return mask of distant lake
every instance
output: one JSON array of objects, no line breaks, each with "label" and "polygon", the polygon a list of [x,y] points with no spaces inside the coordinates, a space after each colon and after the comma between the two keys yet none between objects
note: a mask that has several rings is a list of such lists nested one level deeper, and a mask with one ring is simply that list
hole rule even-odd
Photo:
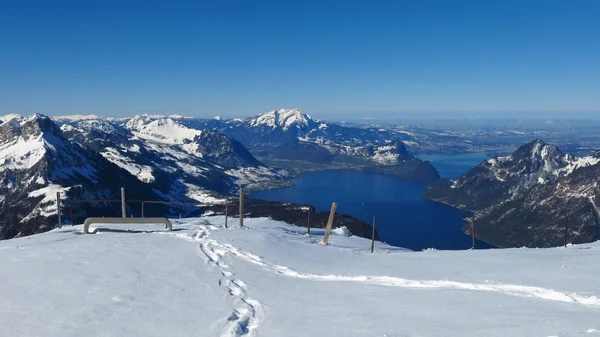
[{"label": "distant lake", "polygon": [[[333,201],[338,202],[338,213],[351,215],[370,224],[373,216],[377,216],[377,230],[381,240],[393,245],[418,250],[429,248],[458,250],[471,248],[471,238],[461,231],[464,217],[470,216],[468,212],[461,211],[448,206],[423,200],[421,196],[425,190],[427,184],[408,181],[390,175],[368,172],[347,170],[324,171],[308,172],[296,180],[296,185],[288,188],[254,192],[251,197],[268,200],[311,204],[320,212],[329,210]],[[466,155],[435,155],[419,156],[423,159],[431,161],[442,177],[453,178],[460,175],[487,158],[486,154],[470,154]],[[477,248],[491,248],[488,244],[477,241]]]},{"label": "distant lake", "polygon": [[454,154],[450,155],[446,154],[426,154],[418,155],[419,158],[423,160],[430,161],[439,173],[442,178],[449,179],[453,179],[459,177],[471,168],[492,157],[485,153],[468,153],[466,154]]}]

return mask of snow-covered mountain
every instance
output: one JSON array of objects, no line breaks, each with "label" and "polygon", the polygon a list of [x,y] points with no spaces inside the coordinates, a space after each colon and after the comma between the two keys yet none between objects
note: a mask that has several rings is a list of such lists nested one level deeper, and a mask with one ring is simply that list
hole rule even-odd
[{"label": "snow-covered mountain", "polygon": [[600,288],[597,283],[600,272],[600,243],[548,249],[505,249],[465,251],[433,251],[413,252],[375,241],[375,253],[370,253],[371,240],[349,235],[343,227],[334,229],[327,245],[320,244],[324,230],[314,228],[308,236],[304,229],[266,218],[246,218],[244,229],[225,227],[224,216],[172,220],[174,231],[167,231],[161,225],[97,225],[98,235],[82,235],[81,226],[69,226],[29,237],[0,242],[0,295],[0,336],[56,336],[67,337],[90,336],[208,336],[321,336],[336,337],[389,336],[475,336],[480,337],[533,336],[599,336]]},{"label": "snow-covered mountain", "polygon": [[[50,229],[56,222],[56,192],[62,192],[63,197],[69,199],[119,199],[119,187],[126,186],[128,199],[215,202],[221,202],[224,196],[233,192],[240,186],[255,188],[287,184],[286,172],[268,168],[253,157],[239,142],[216,131],[191,129],[169,118],[154,118],[150,116],[136,116],[123,125],[100,118],[64,118],[68,122],[59,127],[53,120],[43,115],[34,115],[26,118],[18,116],[5,116],[0,128],[0,216],[0,239],[29,234]],[[120,206],[115,204],[97,205],[82,204],[74,208],[75,217],[93,213],[103,215],[118,214]],[[158,207],[155,212],[164,214],[165,209]]]},{"label": "snow-covered mountain", "polygon": [[261,127],[265,126],[274,129],[279,129],[286,131],[291,128],[301,129],[314,127],[317,123],[307,114],[301,113],[299,109],[281,109],[264,113],[258,116],[251,118],[246,122],[252,127]]},{"label": "snow-covered mountain", "polygon": [[474,211],[477,224],[476,234],[481,239],[501,247],[514,246],[556,246],[564,243],[567,217],[570,227],[569,240],[573,242],[588,242],[600,239],[600,188],[597,181],[600,176],[600,160],[598,156],[577,157],[561,152],[556,146],[537,140],[518,148],[511,156],[496,157],[483,162],[456,180],[443,180],[430,185],[426,194],[427,198],[468,210]]},{"label": "snow-covered mountain", "polygon": [[[5,121],[0,127],[0,189],[0,239],[26,235],[50,229],[56,224],[56,193],[61,192],[61,198],[78,199],[118,199],[119,186],[127,186],[131,197],[146,195],[153,195],[152,190],[120,168],[107,161],[100,155],[70,142],[51,119],[43,115],[38,114],[25,118],[18,117]],[[96,204],[92,206],[96,211],[111,214],[117,212],[117,205],[105,204]],[[74,209],[75,215],[90,211],[90,207],[82,205]]]},{"label": "snow-covered mountain", "polygon": [[216,130],[236,139],[246,146],[253,154],[277,165],[293,169],[299,166],[307,166],[319,168],[342,168],[347,167],[389,172],[408,179],[430,182],[440,178],[434,168],[427,162],[421,161],[408,152],[400,137],[407,136],[384,129],[349,127],[334,123],[329,123],[316,120],[296,109],[281,109],[261,114],[244,120],[234,119],[227,120],[219,118],[206,120],[198,119],[179,120],[182,124],[199,129],[207,129]]}]

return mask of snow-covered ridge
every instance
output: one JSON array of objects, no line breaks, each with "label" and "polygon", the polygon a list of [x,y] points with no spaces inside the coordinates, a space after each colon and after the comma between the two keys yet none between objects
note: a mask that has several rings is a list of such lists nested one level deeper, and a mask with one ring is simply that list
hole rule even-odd
[{"label": "snow-covered ridge", "polygon": [[7,122],[14,119],[19,120],[23,118],[21,115],[15,114],[6,114],[8,115],[0,116],[0,120],[2,123]]},{"label": "snow-covered ridge", "polygon": [[96,115],[91,114],[89,115],[70,115],[56,116],[52,116],[51,118],[58,121],[66,121],[73,122],[87,120],[92,120],[101,119],[104,117],[100,117]]},{"label": "snow-covered ridge", "polygon": [[600,163],[600,158],[593,156],[587,156],[583,157],[577,157],[571,158],[569,164],[565,167],[555,171],[553,175],[560,176],[567,176],[577,169],[594,165]]},{"label": "snow-covered ridge", "polygon": [[189,128],[171,118],[163,118],[155,119],[147,115],[143,115],[134,117],[125,124],[125,128],[133,132],[135,136],[160,142],[175,144],[182,144],[186,142],[191,142],[197,136],[201,135],[202,131]]}]

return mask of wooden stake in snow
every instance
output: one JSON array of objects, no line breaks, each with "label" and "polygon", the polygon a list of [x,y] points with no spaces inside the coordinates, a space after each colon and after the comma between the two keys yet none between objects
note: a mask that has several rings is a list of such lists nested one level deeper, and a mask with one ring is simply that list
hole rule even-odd
[{"label": "wooden stake in snow", "polygon": [[125,188],[123,187],[121,187],[121,198],[122,214],[122,218],[126,218],[126,211],[125,194]]},{"label": "wooden stake in snow", "polygon": [[311,209],[309,205],[308,209],[308,213],[307,228],[307,233],[310,237],[310,232],[311,226],[310,221],[311,213]]},{"label": "wooden stake in snow", "polygon": [[144,211],[144,207],[145,203],[143,200],[141,203],[141,217],[144,218],[145,216]]},{"label": "wooden stake in snow", "polygon": [[70,210],[71,224],[73,227],[75,224],[73,214],[73,209],[72,205],[74,204],[70,203],[69,206]]},{"label": "wooden stake in snow", "polygon": [[330,233],[334,218],[337,205],[335,202],[333,202],[327,224],[323,241],[324,244],[328,244],[328,241]]},{"label": "wooden stake in snow", "polygon": [[375,232],[376,222],[376,218],[374,215],[373,219],[372,234],[371,251],[372,254],[374,251]]},{"label": "wooden stake in snow", "polygon": [[62,228],[61,210],[60,192],[57,192],[57,203],[58,221],[58,227],[61,228]]},{"label": "wooden stake in snow", "polygon": [[225,204],[225,228],[228,228],[228,204]]},{"label": "wooden stake in snow", "polygon": [[243,204],[244,198],[243,189],[244,188],[240,188],[239,203],[239,224],[242,229],[243,227],[244,207]]},{"label": "wooden stake in snow", "polygon": [[569,238],[569,224],[568,217],[566,218],[565,235],[565,248],[568,244]]},{"label": "wooden stake in snow", "polygon": [[472,249],[475,250],[475,220],[474,215],[471,220],[471,225],[472,243]]}]

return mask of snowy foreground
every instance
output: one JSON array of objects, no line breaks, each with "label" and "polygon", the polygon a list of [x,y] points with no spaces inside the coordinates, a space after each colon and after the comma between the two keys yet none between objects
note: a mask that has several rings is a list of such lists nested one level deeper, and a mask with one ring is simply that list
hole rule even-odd
[{"label": "snowy foreground", "polygon": [[172,233],[154,225],[100,225],[96,235],[83,235],[80,227],[69,227],[29,237],[0,242],[0,336],[401,336],[600,336],[600,243],[552,249],[517,249],[478,251],[436,251],[412,252],[379,244],[374,254],[369,253],[369,240],[345,236],[341,229],[332,235],[329,246],[320,245],[322,230],[316,230],[312,237],[305,236],[305,229],[266,219],[246,219],[246,228],[223,229],[224,217],[175,220]]}]

